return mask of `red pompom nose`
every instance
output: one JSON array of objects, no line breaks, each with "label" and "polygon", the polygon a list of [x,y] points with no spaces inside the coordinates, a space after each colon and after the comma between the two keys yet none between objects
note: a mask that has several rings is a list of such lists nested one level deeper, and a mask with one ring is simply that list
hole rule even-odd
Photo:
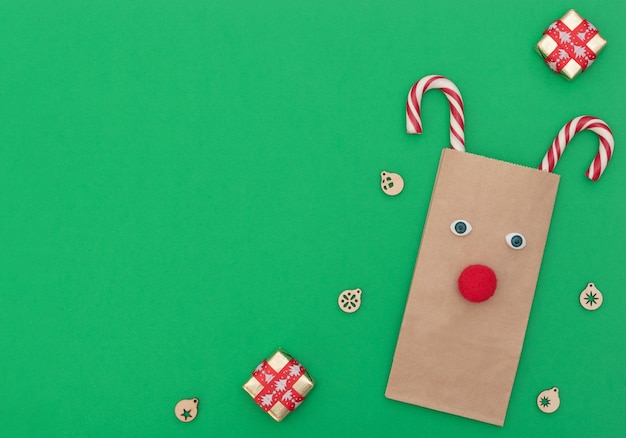
[{"label": "red pompom nose", "polygon": [[497,285],[497,281],[495,273],[492,269],[487,266],[481,265],[470,265],[463,270],[458,279],[458,284],[459,290],[462,296],[469,301],[474,302],[483,302],[490,298],[494,293]]}]

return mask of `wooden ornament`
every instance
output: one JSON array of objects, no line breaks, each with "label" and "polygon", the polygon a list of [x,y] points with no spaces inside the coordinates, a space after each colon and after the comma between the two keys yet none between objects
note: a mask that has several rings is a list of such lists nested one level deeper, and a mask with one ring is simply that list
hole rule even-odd
[{"label": "wooden ornament", "polygon": [[390,196],[396,196],[402,191],[404,186],[404,182],[401,176],[395,173],[384,171],[381,174],[381,188],[384,192],[386,194]]},{"label": "wooden ornament", "polygon": [[598,309],[602,305],[603,301],[603,297],[601,292],[595,287],[594,283],[589,282],[587,286],[581,293],[579,297],[580,304],[587,310],[592,311]]},{"label": "wooden ornament", "polygon": [[184,399],[179,401],[176,405],[174,411],[177,419],[183,422],[191,422],[196,418],[197,414],[197,409],[199,401],[197,397],[192,399]]},{"label": "wooden ornament", "polygon": [[361,296],[362,292],[359,288],[352,290],[346,290],[341,293],[338,298],[338,304],[341,310],[347,313],[353,313],[357,311],[360,307],[361,303]]},{"label": "wooden ornament", "polygon": [[557,387],[553,387],[553,388],[543,391],[538,395],[537,400],[537,405],[540,410],[545,413],[553,413],[558,409],[560,405],[559,390]]}]

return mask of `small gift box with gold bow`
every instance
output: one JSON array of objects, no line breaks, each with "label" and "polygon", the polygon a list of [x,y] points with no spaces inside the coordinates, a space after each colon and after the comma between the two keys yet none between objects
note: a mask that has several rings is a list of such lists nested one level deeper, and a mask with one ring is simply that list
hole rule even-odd
[{"label": "small gift box with gold bow", "polygon": [[537,52],[544,58],[545,62],[554,72],[559,73],[570,80],[580,73],[584,71],[595,61],[598,54],[606,44],[606,40],[600,35],[598,30],[587,20],[582,18],[573,8],[567,12],[562,18],[553,22],[544,32],[542,37],[536,46]]},{"label": "small gift box with gold bow", "polygon": [[292,357],[279,348],[270,358],[261,362],[254,371],[251,378],[243,385],[243,389],[247,391],[257,404],[277,421],[281,421],[304,401],[306,394],[313,388],[314,384],[312,379],[304,367]]}]

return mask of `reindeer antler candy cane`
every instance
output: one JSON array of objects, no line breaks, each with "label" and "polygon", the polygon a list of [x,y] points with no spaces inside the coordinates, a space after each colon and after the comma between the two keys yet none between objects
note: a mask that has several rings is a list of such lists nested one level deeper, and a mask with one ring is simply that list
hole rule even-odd
[{"label": "reindeer antler candy cane", "polygon": [[599,138],[599,150],[587,171],[586,176],[593,181],[597,181],[604,171],[612,155],[614,148],[614,137],[608,125],[603,121],[597,118],[590,116],[579,116],[568,122],[560,131],[547,152],[539,166],[539,170],[552,172],[556,165],[566,146],[576,134],[584,130],[590,130],[596,133]]},{"label": "reindeer antler candy cane", "polygon": [[460,151],[465,151],[464,130],[464,116],[463,101],[460,93],[457,87],[448,79],[439,75],[429,75],[416,82],[410,90],[407,101],[406,110],[406,125],[407,133],[414,134],[419,134],[423,133],[420,111],[421,100],[424,93],[431,89],[439,89],[444,93],[449,102],[450,108],[450,138],[451,148]]}]

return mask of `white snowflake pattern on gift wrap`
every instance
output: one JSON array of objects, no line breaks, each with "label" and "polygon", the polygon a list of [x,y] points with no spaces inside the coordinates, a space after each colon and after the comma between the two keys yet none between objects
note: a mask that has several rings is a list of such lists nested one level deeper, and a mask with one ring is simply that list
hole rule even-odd
[{"label": "white snowflake pattern on gift wrap", "polygon": [[587,31],[583,31],[585,32],[579,32],[577,35],[577,36],[580,40],[584,41],[586,37]]},{"label": "white snowflake pattern on gift wrap", "polygon": [[290,366],[289,376],[296,376],[300,374],[301,370],[301,366],[298,364],[294,364]]},{"label": "white snowflake pattern on gift wrap", "polygon": [[548,63],[549,68],[556,72],[557,70],[557,64],[559,64],[555,61],[548,61],[547,65]]},{"label": "white snowflake pattern on gift wrap", "polygon": [[576,57],[579,57],[586,58],[586,54],[585,49],[583,46],[574,45],[574,50],[573,48]]},{"label": "white snowflake pattern on gift wrap", "polygon": [[287,379],[280,379],[276,381],[275,387],[276,391],[280,392],[285,390],[287,385]]},{"label": "white snowflake pattern on gift wrap", "polygon": [[588,30],[593,32],[597,30],[591,23],[587,22],[588,26]]},{"label": "white snowflake pattern on gift wrap", "polygon": [[270,406],[272,403],[273,398],[273,394],[266,394],[261,397],[261,401],[263,406]]},{"label": "white snowflake pattern on gift wrap", "polygon": [[263,369],[263,363],[261,363],[255,368],[254,373],[256,373],[261,372]]},{"label": "white snowflake pattern on gift wrap", "polygon": [[287,400],[291,401],[293,399],[292,390],[290,389],[283,394],[282,399],[283,401],[287,401]]},{"label": "white snowflake pattern on gift wrap", "polygon": [[592,65],[595,61],[595,59],[588,59],[588,61],[587,68]]},{"label": "white snowflake pattern on gift wrap", "polygon": [[559,60],[566,59],[570,58],[568,52],[564,49],[559,49]]},{"label": "white snowflake pattern on gift wrap", "polygon": [[557,28],[557,23],[556,21],[552,23],[548,28],[548,30],[556,30]]},{"label": "white snowflake pattern on gift wrap", "polygon": [[266,375],[265,373],[265,379],[266,383],[269,383],[274,377],[274,375],[272,374],[267,373]]},{"label": "white snowflake pattern on gift wrap", "polygon": [[571,35],[569,31],[559,31],[559,38],[562,44],[569,43],[571,42]]}]

